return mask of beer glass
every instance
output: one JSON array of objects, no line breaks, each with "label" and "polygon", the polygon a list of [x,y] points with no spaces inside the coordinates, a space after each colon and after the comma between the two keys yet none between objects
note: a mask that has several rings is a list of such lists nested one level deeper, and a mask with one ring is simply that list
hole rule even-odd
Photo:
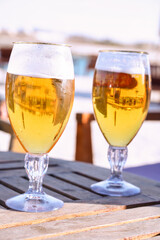
[{"label": "beer glass", "polygon": [[38,43],[19,42],[14,43],[8,66],[6,81],[6,100],[9,118],[15,133],[19,141],[26,152],[25,159],[25,168],[29,178],[29,188],[27,192],[7,200],[6,205],[13,209],[29,212],[40,212],[54,210],[63,206],[63,202],[44,193],[42,187],[42,181],[48,167],[49,159],[47,153],[51,150],[58,140],[63,132],[69,118],[74,98],[74,71],[72,57],[70,47],[65,45],[60,45],[45,43]]},{"label": "beer glass", "polygon": [[92,96],[93,106],[95,117],[101,131],[103,135],[109,144],[108,153],[108,158],[111,170],[111,175],[107,180],[96,183],[91,186],[91,189],[96,192],[104,195],[117,196],[129,196],[139,194],[141,189],[123,180],[122,175],[122,171],[127,158],[128,151],[127,146],[136,135],[146,117],[150,100],[151,85],[150,68],[148,54],[144,52],[122,51],[100,51],[96,63],[94,75]]}]

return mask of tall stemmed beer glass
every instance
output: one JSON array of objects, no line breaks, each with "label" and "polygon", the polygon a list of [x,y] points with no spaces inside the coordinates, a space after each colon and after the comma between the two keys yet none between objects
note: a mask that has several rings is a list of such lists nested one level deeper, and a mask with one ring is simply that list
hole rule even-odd
[{"label": "tall stemmed beer glass", "polygon": [[70,115],[74,97],[74,73],[72,57],[70,47],[64,45],[60,45],[45,43],[27,43],[19,42],[14,44],[9,62],[6,81],[6,100],[10,122],[19,141],[27,153],[25,157],[25,166],[29,179],[29,188],[26,193],[7,200],[6,203],[9,207],[17,210],[31,212],[38,212],[54,210],[63,206],[63,202],[44,193],[42,187],[42,183],[43,177],[47,170],[49,161],[49,158],[47,154],[54,146],[60,137],[66,125]]},{"label": "tall stemmed beer glass", "polygon": [[94,76],[92,97],[95,116],[101,131],[103,135],[109,144],[108,157],[111,169],[111,175],[107,180],[96,183],[91,186],[92,190],[101,194],[113,196],[129,196],[139,194],[141,189],[123,180],[122,175],[122,171],[127,158],[128,151],[126,146],[130,143],[137,133],[146,117],[149,105],[151,88],[150,67],[147,53],[142,52],[112,51],[100,51],[96,63]]}]

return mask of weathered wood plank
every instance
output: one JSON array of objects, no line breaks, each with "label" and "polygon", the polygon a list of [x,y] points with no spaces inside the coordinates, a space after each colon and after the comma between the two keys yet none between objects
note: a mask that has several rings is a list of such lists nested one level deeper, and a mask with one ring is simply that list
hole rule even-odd
[{"label": "weathered wood plank", "polygon": [[[63,239],[122,239],[140,239],[144,239],[148,237],[154,236],[160,233],[160,206],[153,207],[140,207],[142,208],[124,210],[120,211],[103,213],[104,212],[98,213],[98,211],[94,218],[93,215],[83,216],[80,217],[78,216],[65,219],[53,219],[49,221],[45,222],[34,222],[29,225],[23,225],[12,228],[12,239],[45,239],[51,237],[56,239],[56,237],[63,237],[59,239]],[[9,236],[10,228],[5,228],[0,231],[1,236],[3,236],[3,239],[10,239]],[[70,207],[72,208],[73,203]],[[78,207],[81,208],[81,206]]]},{"label": "weathered wood plank", "polygon": [[[12,190],[12,189],[18,192],[19,193],[23,193],[27,191],[28,190],[29,182],[28,180],[21,177],[13,177],[9,178],[10,177],[6,178],[0,178],[0,182],[6,186],[8,186],[8,188]],[[43,188],[43,189],[45,193],[50,195],[56,198],[58,198],[64,201],[71,201],[71,199],[67,197],[57,193],[57,192],[52,191],[44,187]],[[17,195],[19,194],[14,194]],[[0,198],[1,200],[1,195]]]},{"label": "weathered wood plank", "polygon": [[9,161],[15,160],[19,161],[23,161],[21,160],[24,159],[25,154],[18,153],[8,152],[10,151],[6,152],[2,152],[1,150],[0,155],[0,162]]},{"label": "weathered wood plank", "polygon": [[84,203],[90,202],[93,203],[109,205],[123,206],[128,209],[133,208],[139,207],[142,206],[149,206],[153,205],[158,204],[160,203],[160,201],[156,201],[153,199],[144,195],[140,194],[141,195],[138,195],[130,197],[125,197],[119,198],[121,197],[114,197],[106,196],[102,198],[103,197],[98,197],[95,199],[91,199],[88,201],[88,199],[78,200],[75,202]]},{"label": "weathered wood plank", "polygon": [[[119,198],[118,196],[117,198],[106,196],[108,197],[101,197],[97,196],[97,202],[101,203],[110,204],[125,205],[129,207],[130,207],[147,204],[152,204],[159,203],[160,201],[160,194],[159,196],[160,189],[157,182],[148,180],[149,179],[142,178],[132,174],[133,175],[129,174],[130,178],[128,176],[128,180],[131,181],[136,184],[141,185],[142,193],[142,194],[136,196]],[[80,162],[73,163],[69,162],[68,164],[64,163],[61,165],[64,172],[59,171],[58,173],[54,172],[53,173],[54,176],[56,176],[65,181],[65,180],[89,190],[92,183],[96,181],[91,178],[95,178],[99,173],[99,178],[105,175],[107,170],[102,168],[96,167],[89,164],[85,164],[85,169],[83,163],[78,163]],[[134,180],[138,178],[137,182]],[[97,173],[97,168],[99,172]],[[63,169],[66,168],[66,171]],[[80,168],[78,167],[76,166],[80,166]],[[70,172],[72,169],[72,173]],[[68,173],[67,171],[68,168]]]},{"label": "weathered wood plank", "polygon": [[4,186],[5,185],[0,184],[0,199],[2,203],[3,201],[3,203],[9,198],[13,197],[18,194],[17,192]]},{"label": "weathered wood plank", "polygon": [[24,169],[24,161],[14,161],[12,162],[8,162],[4,163],[6,162],[0,163],[0,169],[2,170],[17,169]]},{"label": "weathered wood plank", "polygon": [[84,199],[88,199],[96,198],[97,196],[97,194],[91,192],[69,183],[53,177],[46,175],[43,182],[44,182],[44,186],[49,188],[53,190],[60,191],[58,192],[66,196],[71,197],[72,197],[73,200]]},{"label": "weathered wood plank", "polygon": [[[62,165],[78,175],[84,176],[88,178],[93,179],[95,183],[96,182],[106,179],[109,175],[109,171],[110,170],[99,167],[96,167],[90,164],[86,164],[78,162],[68,162],[68,165],[67,163],[63,163]],[[141,188],[142,194],[143,194],[149,197],[153,198],[157,201],[159,201],[160,199],[160,194],[159,196],[160,188],[160,183],[137,175],[125,172],[124,173],[124,179]]]},{"label": "weathered wood plank", "polygon": [[[124,178],[142,188],[142,194],[136,196],[119,198],[107,196],[103,197],[90,191],[90,185],[94,182],[105,179],[109,174],[109,170],[91,165],[77,162],[69,162],[64,160],[54,159],[50,159],[50,165],[44,180],[44,186],[45,192],[53,196],[54,192],[58,195],[67,199],[72,198],[72,203],[65,203],[63,208],[57,211],[37,214],[18,212],[7,210],[0,210],[0,239],[45,239],[49,238],[58,239],[86,239],[113,239],[145,239],[160,234],[160,206],[140,207],[136,207],[142,205],[160,203],[160,183],[155,182],[129,173],[124,173]],[[28,187],[28,180],[19,176],[26,176],[23,166],[24,162],[24,154],[16,154],[10,153],[6,154],[0,153],[0,169],[2,165],[3,170],[0,170],[0,175],[3,185],[0,185],[0,197],[1,203],[10,197],[17,195],[17,191],[25,191]],[[7,184],[11,186],[15,191],[8,188]],[[127,207],[135,209],[129,209],[123,210]],[[6,176],[4,179],[2,176]],[[10,234],[11,230],[13,234]]]},{"label": "weathered wood plank", "polygon": [[[155,190],[150,192],[147,196],[145,194],[141,194],[136,196],[119,198],[120,197],[114,197],[106,196],[101,197],[98,195],[96,196],[97,200],[99,199],[101,203],[110,204],[125,205],[129,207],[136,205],[144,205],[145,202],[147,204],[152,203],[158,203],[160,202],[159,195],[160,190],[156,188],[156,192],[158,197],[158,199],[153,198],[154,195],[155,197]],[[62,174],[61,172],[57,173],[56,172],[52,175],[58,177],[64,181],[66,181],[76,185],[77,186],[79,186],[84,189],[91,190],[90,187],[90,186],[94,181],[91,179],[87,179],[89,178],[79,175],[78,175],[75,173],[65,172]],[[87,202],[87,198],[84,198],[81,202],[85,199]],[[95,195],[94,198],[95,200]]]},{"label": "weathered wood plank", "polygon": [[0,209],[6,209],[6,207],[3,207],[5,206],[1,203],[0,205]]},{"label": "weathered wood plank", "polygon": [[[64,195],[64,198],[72,198],[73,200],[80,199],[84,201],[82,202],[85,202],[89,200],[91,201],[97,199],[99,203],[122,205],[125,205],[131,207],[138,205],[151,204],[160,203],[159,190],[160,192],[159,187],[157,182],[156,181],[154,188],[153,186],[150,181],[150,180],[146,183],[142,181],[144,179],[139,178],[141,181],[142,186],[143,184],[143,188],[146,187],[146,194],[143,194],[131,197],[115,198],[107,196],[108,197],[100,197],[100,195],[93,193],[90,192],[90,185],[95,181],[91,179],[70,171],[67,164],[63,162],[62,167],[50,167],[48,171],[49,173],[47,174],[53,173],[53,175],[63,180],[62,181],[55,178],[53,183],[53,178],[49,176],[49,181],[46,174],[44,180],[46,187],[50,189],[50,191],[54,191],[58,193],[60,193],[60,195]],[[9,171],[2,171],[2,176],[6,176],[9,177],[11,172],[11,176],[16,174],[22,176],[26,175],[25,170],[11,170]],[[26,188],[22,187],[20,191],[25,191]],[[15,187],[20,186],[20,184],[14,184]],[[88,191],[84,192],[83,193],[83,189],[88,189]],[[65,199],[59,198],[65,201],[67,201],[67,199]],[[66,181],[70,182],[71,184],[66,183]],[[81,186],[77,189],[76,186]],[[61,187],[59,189],[59,185],[60,183]],[[67,189],[65,188],[65,192],[64,189],[65,185]],[[79,165],[79,163],[75,163],[77,164],[75,165]],[[83,164],[80,163],[80,165],[85,165]],[[58,180],[58,184],[57,186],[57,182]],[[88,163],[87,166],[88,168]],[[149,191],[147,190],[150,189]]]},{"label": "weathered wood plank", "polygon": [[75,203],[75,201],[73,205],[73,203],[65,203],[63,208],[60,209],[55,211],[47,212],[35,213],[37,214],[30,213],[20,212],[9,210],[0,210],[0,229],[10,228],[12,227],[30,225],[49,222],[52,221],[58,221],[62,220],[73,219],[78,217],[93,216],[93,217],[98,214],[104,213],[108,213],[112,211],[116,211],[121,210],[125,207],[121,206],[116,206],[112,205],[112,206],[101,204],[84,203],[86,204],[79,203]]},{"label": "weathered wood plank", "polygon": [[[77,175],[79,174],[87,176],[89,180],[88,181],[92,182],[92,179],[98,180],[96,181],[102,180],[108,177],[109,175],[109,171],[110,170],[99,167],[96,167],[90,164],[86,164],[78,162],[69,162],[64,160],[58,159],[52,159],[51,157],[50,162],[50,164],[57,164],[63,168],[63,170],[67,170],[68,168],[68,172],[72,171],[76,173]],[[138,176],[134,177],[136,176],[132,174],[129,174],[125,172],[124,175],[125,179],[137,185],[141,188],[144,195],[150,196],[155,199],[155,196],[157,201],[159,200],[159,196],[160,186],[156,186],[153,182],[153,181],[146,179],[144,181],[144,179]],[[8,158],[13,160],[18,159],[18,160],[23,159],[24,155],[25,154],[20,154],[8,152],[8,154],[7,152]],[[0,154],[0,159],[3,158],[3,160],[6,159],[6,153],[2,152]],[[150,187],[150,192],[148,191],[149,187],[147,186],[152,185],[151,189]],[[51,172],[50,169],[49,169],[47,173]],[[56,169],[53,169],[53,174],[55,170],[56,172]],[[21,165],[22,166],[23,165],[22,160]],[[154,189],[153,187],[154,184]]]},{"label": "weathered wood plank", "polygon": [[79,175],[73,172],[57,172],[56,171],[52,173],[53,176],[58,177],[58,178],[63,180],[81,187],[90,191],[91,189],[90,187],[95,181],[91,179],[84,176]]},{"label": "weathered wood plank", "polygon": [[134,240],[147,239],[151,237],[153,237],[153,238],[150,238],[154,240],[154,237],[155,236],[160,233],[160,229],[159,226],[157,230],[157,227],[155,227],[160,225],[160,219],[154,219],[143,222],[145,221],[135,223],[131,223],[123,225],[110,227],[106,228],[102,226],[100,228],[92,229],[81,229],[76,233],[74,233],[75,231],[63,233],[60,234],[55,237],[56,234],[49,234],[38,236],[40,237],[27,238],[27,240],[40,240],[44,239],[65,240],[93,240],[102,239],[123,240]]},{"label": "weathered wood plank", "polygon": [[[75,173],[92,179],[96,181],[99,181],[107,179],[107,176],[108,178],[110,174],[110,170],[109,169],[96,166],[96,168],[94,165],[85,163],[87,164],[85,164],[80,162],[59,162],[59,165]],[[145,181],[147,186],[148,182],[151,185],[156,185],[158,186],[156,181],[139,176],[131,173],[125,172],[123,172],[124,178],[124,180],[132,182],[134,184],[138,183],[139,185],[143,185]],[[159,184],[160,186],[160,183]]]},{"label": "weathered wood plank", "polygon": [[[3,169],[3,171],[0,167],[0,177],[11,176],[27,176],[26,172],[24,167],[20,167],[19,169],[18,167],[12,168],[7,168],[7,166],[6,164],[6,168]],[[62,167],[60,167],[54,164],[55,165],[50,165],[48,169],[46,174],[51,174],[55,172],[58,173],[68,172],[69,170]],[[0,166],[1,168],[1,164]]]},{"label": "weathered wood plank", "polygon": [[[2,170],[6,169],[10,169],[23,168],[24,170],[24,162],[23,158],[20,162],[20,160],[16,160],[6,161],[4,159],[3,163],[1,160],[0,165],[0,169]],[[56,167],[57,165],[57,161],[55,164],[54,161],[52,161],[49,165],[49,167]]]},{"label": "weathered wood plank", "polygon": [[[92,194],[91,192],[85,191],[82,187],[82,189],[71,184],[66,183],[63,181],[55,179],[49,176],[46,176],[46,184],[44,181],[44,187],[43,187],[45,192],[50,195],[60,199],[66,202],[73,200],[79,199],[81,200],[77,202],[81,202],[87,203],[91,202],[99,204],[118,205],[130,207],[130,206],[134,207],[135,205],[154,204],[155,204],[155,200],[150,197],[141,194],[136,196],[119,198],[120,197],[113,197],[105,196],[101,197],[101,196],[97,194]],[[18,193],[16,194],[25,192],[28,188],[28,183],[29,185],[28,179],[20,178],[22,177],[6,177],[4,178],[0,178],[0,180],[2,184],[8,186],[8,192],[10,188],[14,190]],[[10,196],[6,197],[9,198]]]},{"label": "weathered wood plank", "polygon": [[[89,177],[93,179],[98,181],[104,179],[106,179],[109,175],[110,171],[106,168],[107,169],[100,167],[96,166],[96,167],[93,165],[88,163],[84,163],[76,161],[76,162],[67,161],[63,162],[59,161],[58,165],[69,170],[78,174],[80,174],[84,176]],[[52,159],[51,160],[52,162]]]},{"label": "weathered wood plank", "polygon": [[14,169],[14,172],[13,169],[9,169],[11,170],[3,170],[1,171],[0,169],[0,178],[4,177],[19,176],[27,176],[25,170],[23,169]]},{"label": "weathered wood plank", "polygon": [[149,240],[160,240],[160,235],[158,234],[159,235],[155,237],[155,236],[152,238],[146,238]]},{"label": "weathered wood plank", "polygon": [[[8,151],[6,152],[0,151],[0,163],[3,162],[1,163],[6,162],[11,162],[17,160],[15,161],[20,161],[24,160],[25,154],[21,153],[19,153]],[[60,163],[62,164],[68,161],[60,159],[55,159],[50,157],[50,163],[57,164],[58,162],[58,164]]]}]

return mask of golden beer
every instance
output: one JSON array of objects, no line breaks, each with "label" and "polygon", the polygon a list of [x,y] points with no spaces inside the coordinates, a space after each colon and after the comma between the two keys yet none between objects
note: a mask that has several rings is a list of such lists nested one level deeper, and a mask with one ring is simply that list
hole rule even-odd
[{"label": "golden beer", "polygon": [[69,118],[73,103],[74,95],[74,83],[73,79],[66,79],[44,78],[25,76],[16,75],[7,73],[6,86],[6,99],[9,117],[11,123],[16,135],[24,149],[28,152],[34,154],[41,154],[49,152],[56,143],[61,135],[66,125]]},{"label": "golden beer", "polygon": [[110,145],[119,147],[123,147],[128,145],[137,133],[147,114],[148,109],[149,105],[151,86],[150,85],[150,80],[148,75],[138,74],[132,74],[120,72],[112,72],[100,70],[95,70],[93,86],[93,91],[92,95],[93,105],[94,110],[96,119],[103,134],[106,139]]}]

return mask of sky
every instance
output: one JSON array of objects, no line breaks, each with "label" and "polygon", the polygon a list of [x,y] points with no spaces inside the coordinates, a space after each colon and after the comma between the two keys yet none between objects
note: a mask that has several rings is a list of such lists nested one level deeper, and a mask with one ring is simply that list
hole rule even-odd
[{"label": "sky", "polygon": [[29,32],[35,29],[41,29],[45,31],[49,31],[55,34],[79,35],[94,38],[98,40],[105,39],[126,43],[132,43],[147,42],[158,43],[160,38],[159,34],[160,22],[160,0],[0,0],[0,29],[7,29],[11,31],[20,30],[24,29],[24,30]]}]

